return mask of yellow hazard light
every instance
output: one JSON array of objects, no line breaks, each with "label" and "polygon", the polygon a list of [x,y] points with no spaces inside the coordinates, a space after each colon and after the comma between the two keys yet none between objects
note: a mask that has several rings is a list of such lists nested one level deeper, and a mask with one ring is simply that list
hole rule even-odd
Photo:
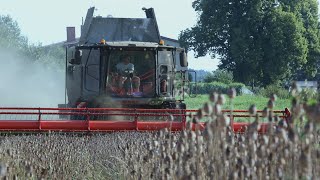
[{"label": "yellow hazard light", "polygon": [[106,44],[106,40],[105,39],[101,39],[100,42],[100,44]]},{"label": "yellow hazard light", "polygon": [[162,45],[164,45],[164,40],[160,40],[159,44]]}]

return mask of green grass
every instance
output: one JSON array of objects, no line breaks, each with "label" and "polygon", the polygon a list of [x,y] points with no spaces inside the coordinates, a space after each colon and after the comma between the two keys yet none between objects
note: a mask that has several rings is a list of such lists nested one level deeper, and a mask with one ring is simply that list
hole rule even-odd
[{"label": "green grass", "polygon": [[[267,103],[269,99],[264,97],[259,96],[245,95],[241,95],[243,96],[238,96],[233,99],[233,109],[236,109],[245,110],[249,109],[250,105],[255,104],[258,110],[263,110],[267,105]],[[187,109],[198,109],[202,107],[204,103],[209,101],[209,96],[207,95],[198,95],[197,97],[193,98],[187,97],[185,98],[185,102],[187,106]],[[275,110],[284,110],[286,107],[290,108],[291,106],[291,100],[289,99],[280,99],[278,98],[275,104]],[[226,101],[225,106],[224,104],[223,109],[230,109],[230,101],[227,95],[225,95]]]}]

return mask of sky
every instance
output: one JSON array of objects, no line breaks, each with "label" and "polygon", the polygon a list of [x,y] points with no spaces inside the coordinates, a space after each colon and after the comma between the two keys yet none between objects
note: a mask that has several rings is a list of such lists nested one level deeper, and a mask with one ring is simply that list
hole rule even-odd
[{"label": "sky", "polygon": [[[126,17],[145,18],[145,13],[141,10],[143,6],[147,8],[152,7],[156,10],[155,11],[161,36],[177,39],[180,32],[185,29],[193,26],[197,20],[197,15],[192,6],[193,0],[108,0],[37,0],[30,0],[26,1],[16,0],[4,1],[0,1],[0,15],[9,15],[17,21],[21,29],[23,35],[27,36],[31,43],[46,45],[66,40],[66,26],[75,26],[77,37],[80,35],[80,27],[82,20],[82,16],[84,19],[88,8],[94,6],[96,7],[95,15],[119,17]],[[188,55],[189,63],[189,67],[195,69],[203,69],[208,71],[212,71],[216,69],[219,62],[217,59],[212,59],[208,56],[199,58],[194,58],[193,52],[189,52]]]}]

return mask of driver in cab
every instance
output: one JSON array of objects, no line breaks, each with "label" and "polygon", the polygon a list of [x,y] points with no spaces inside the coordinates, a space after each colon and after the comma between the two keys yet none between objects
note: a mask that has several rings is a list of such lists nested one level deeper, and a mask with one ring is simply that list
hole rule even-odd
[{"label": "driver in cab", "polygon": [[[125,95],[123,94],[129,95],[133,93],[139,92],[140,80],[140,78],[136,76],[133,75],[134,71],[134,64],[130,63],[130,56],[127,54],[120,56],[120,60],[121,62],[116,65],[117,76],[118,77],[114,80],[118,82],[115,82],[115,84],[118,84],[118,94],[121,95]],[[124,89],[124,93],[123,91]]]},{"label": "driver in cab", "polygon": [[121,58],[120,56],[121,62],[116,65],[116,68],[119,74],[123,76],[130,74],[128,73],[133,73],[134,69],[134,65],[131,63],[130,62],[130,56],[128,55],[123,55]]}]

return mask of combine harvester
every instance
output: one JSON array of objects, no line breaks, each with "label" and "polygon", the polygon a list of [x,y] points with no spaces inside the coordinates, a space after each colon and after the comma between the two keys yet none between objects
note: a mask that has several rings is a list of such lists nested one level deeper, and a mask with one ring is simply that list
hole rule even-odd
[{"label": "combine harvester", "polygon": [[[118,131],[153,131],[168,128],[172,131],[180,131],[186,128],[187,116],[196,113],[196,110],[187,110],[184,102],[185,87],[190,85],[188,78],[188,64],[185,50],[179,47],[167,45],[161,38],[153,9],[144,9],[147,18],[120,18],[93,16],[95,8],[89,8],[85,21],[81,28],[81,36],[78,44],[67,47],[66,54],[66,103],[61,104],[56,108],[0,108],[0,131],[25,132],[46,132],[50,131],[67,132],[95,132]],[[241,117],[249,117],[249,114],[240,114],[248,111],[235,111],[231,117],[230,112],[225,111],[231,118],[231,125],[235,132],[243,132],[248,123],[234,123],[234,118]],[[273,111],[281,114],[281,118],[288,118],[291,114],[287,111]],[[266,132],[267,124],[261,124],[260,132]],[[200,123],[200,129],[205,128],[205,123]]]}]

